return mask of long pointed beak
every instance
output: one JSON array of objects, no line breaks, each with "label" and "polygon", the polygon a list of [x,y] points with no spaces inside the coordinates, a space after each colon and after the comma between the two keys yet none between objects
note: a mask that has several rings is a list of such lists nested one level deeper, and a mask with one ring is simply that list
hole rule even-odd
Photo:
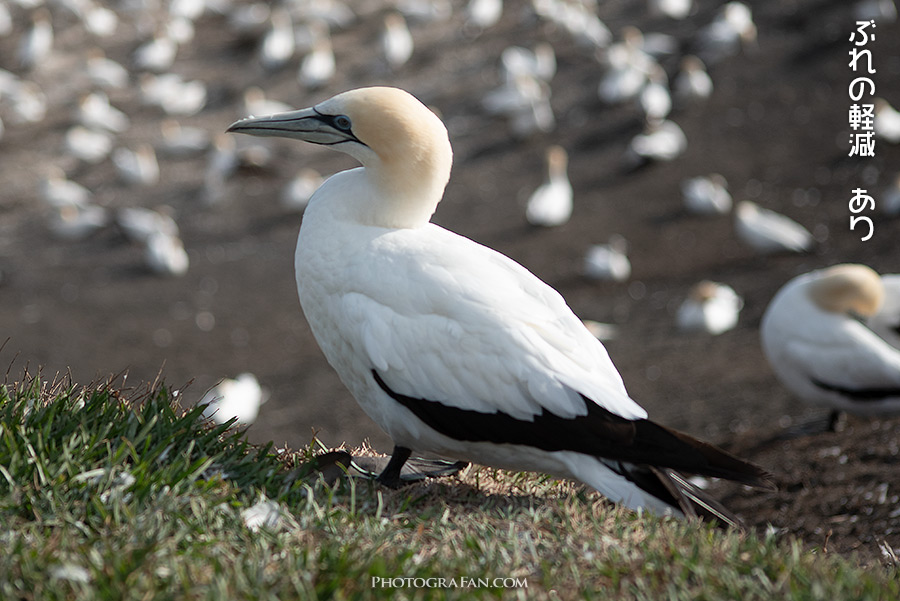
[{"label": "long pointed beak", "polygon": [[318,113],[313,107],[298,110],[257,117],[248,117],[237,121],[227,128],[226,132],[242,133],[250,135],[293,138],[322,145],[332,145],[350,141],[359,141],[351,132],[338,129],[333,126],[331,117]]}]

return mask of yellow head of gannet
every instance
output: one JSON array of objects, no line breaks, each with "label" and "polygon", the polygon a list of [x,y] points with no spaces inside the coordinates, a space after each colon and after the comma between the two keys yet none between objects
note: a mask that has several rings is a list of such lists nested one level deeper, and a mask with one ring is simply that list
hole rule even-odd
[{"label": "yellow head of gannet", "polygon": [[884,290],[879,274],[865,265],[853,264],[845,264],[832,267],[823,271],[820,278],[810,284],[808,296],[820,309],[832,313],[855,314],[861,317],[869,317],[877,313],[883,302]]},{"label": "yellow head of gannet", "polygon": [[377,198],[368,199],[369,210],[359,210],[360,219],[372,219],[370,224],[388,227],[416,227],[428,222],[435,210],[449,179],[452,162],[452,152],[446,128],[436,115],[412,95],[400,89],[387,87],[369,87],[344,92],[310,108],[263,117],[251,117],[232,124],[227,131],[263,136],[287,137],[332,147],[356,158],[364,167],[367,179]]}]

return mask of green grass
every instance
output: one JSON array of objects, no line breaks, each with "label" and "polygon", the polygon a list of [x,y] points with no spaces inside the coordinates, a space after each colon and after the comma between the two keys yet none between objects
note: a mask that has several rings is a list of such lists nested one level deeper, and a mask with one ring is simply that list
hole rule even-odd
[{"label": "green grass", "polygon": [[[162,387],[136,395],[105,385],[91,387],[51,386],[34,379],[0,388],[0,599],[366,599],[370,598],[675,599],[900,599],[900,582],[895,568],[861,568],[850,559],[809,551],[798,541],[721,531],[696,523],[636,515],[604,502],[598,494],[546,477],[470,468],[463,476],[390,491],[363,480],[345,478],[332,488],[302,466],[313,450],[283,451],[246,444],[239,432],[206,424],[197,409],[185,412],[174,408],[171,394]],[[270,508],[267,525],[248,527],[246,510],[252,506]],[[404,579],[400,588],[372,586],[373,578]],[[495,579],[517,579],[528,587],[507,586]],[[424,588],[416,584],[440,584],[456,588]]]}]

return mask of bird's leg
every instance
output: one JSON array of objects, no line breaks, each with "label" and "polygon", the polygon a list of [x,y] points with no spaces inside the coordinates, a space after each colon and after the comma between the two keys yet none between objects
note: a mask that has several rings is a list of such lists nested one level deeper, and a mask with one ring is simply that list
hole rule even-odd
[{"label": "bird's leg", "polygon": [[386,467],[376,479],[376,481],[385,486],[395,489],[399,488],[405,484],[400,477],[401,470],[404,464],[411,455],[411,449],[395,445],[391,458]]}]

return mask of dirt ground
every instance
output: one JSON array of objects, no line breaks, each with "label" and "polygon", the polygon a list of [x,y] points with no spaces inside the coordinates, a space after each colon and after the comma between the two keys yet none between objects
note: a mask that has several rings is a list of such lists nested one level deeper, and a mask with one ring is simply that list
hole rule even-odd
[{"label": "dirt ground", "polygon": [[[631,394],[657,420],[737,451],[774,472],[781,490],[768,493],[721,487],[725,499],[749,524],[796,533],[831,552],[857,551],[867,563],[885,560],[881,545],[900,553],[900,487],[897,476],[900,419],[850,420],[841,432],[762,446],[758,444],[813,413],[779,386],[760,351],[758,329],[762,312],[777,289],[794,275],[839,262],[863,262],[883,273],[900,271],[900,222],[875,212],[875,237],[864,243],[850,229],[847,202],[854,187],[880,192],[900,169],[900,149],[879,141],[874,159],[848,158],[848,38],[855,21],[845,0],[749,1],[760,33],[757,45],[710,68],[716,91],[706,103],[676,110],[671,117],[688,136],[688,151],[675,161],[626,172],[620,159],[629,140],[642,126],[634,106],[603,106],[595,91],[603,71],[592,51],[534,14],[524,0],[507,0],[501,22],[483,33],[466,26],[460,0],[448,21],[411,23],[416,49],[411,61],[393,74],[380,56],[379,37],[385,1],[356,2],[357,19],[333,33],[338,72],[321,90],[302,89],[296,80],[297,57],[276,73],[262,70],[256,57],[258,42],[237,36],[220,15],[206,14],[197,21],[195,40],[181,47],[173,71],[209,85],[206,109],[180,121],[218,134],[242,114],[242,91],[258,85],[271,97],[297,107],[308,106],[348,88],[381,83],[404,87],[440,112],[448,126],[455,153],[454,173],[434,221],[517,259],[563,294],[579,317],[617,324],[619,336],[606,344]],[[7,126],[0,145],[0,337],[7,340],[0,355],[12,378],[40,369],[47,380],[62,372],[80,383],[126,371],[129,385],[162,377],[191,404],[220,378],[252,371],[272,395],[247,435],[253,441],[305,446],[314,430],[328,444],[368,440],[387,453],[391,442],[360,410],[322,358],[297,303],[292,264],[299,217],[280,208],[277,200],[284,183],[302,166],[328,174],[354,165],[348,157],[299,143],[275,140],[270,164],[241,171],[227,183],[226,198],[212,207],[200,202],[205,157],[160,160],[161,182],[151,187],[129,187],[118,181],[110,160],[88,167],[63,152],[62,137],[74,118],[77,98],[89,89],[81,67],[89,47],[98,43],[109,57],[129,66],[134,50],[147,36],[125,15],[115,36],[96,41],[62,8],[52,12],[57,35],[54,55],[31,74],[18,70],[15,50],[28,21],[26,9],[12,6],[16,29],[0,41],[0,66],[36,82],[48,97],[49,115],[38,124],[14,124],[0,100],[0,116]],[[77,243],[51,237],[37,193],[40,176],[54,163],[94,192],[94,202],[109,207],[168,205],[176,215],[191,262],[187,276],[167,280],[143,269],[140,250],[111,229]],[[794,218],[815,233],[819,244],[811,254],[760,257],[734,239],[731,216],[703,218],[685,214],[679,190],[681,179],[716,172],[725,176],[735,200],[748,199]],[[518,141],[503,120],[487,116],[479,105],[483,94],[499,85],[499,53],[510,44],[532,47],[541,40],[552,43],[559,62],[551,93],[557,126],[553,132]],[[691,286],[703,278],[729,284],[746,300],[737,328],[715,337],[677,332],[673,314]],[[573,219],[563,227],[541,230],[526,226],[523,203],[542,178],[544,148],[559,143],[571,153],[569,173],[576,195]],[[721,3],[705,1],[683,22],[649,16],[643,2],[602,1],[597,12],[617,37],[626,24],[675,36],[681,49],[662,63],[670,74]],[[598,283],[581,276],[582,259],[590,245],[605,242],[615,233],[627,238],[633,273],[626,283]],[[879,23],[874,44],[877,94],[900,106],[900,25]],[[111,101],[133,119],[116,144],[158,143],[161,112],[142,104],[135,86],[110,92]]]}]

